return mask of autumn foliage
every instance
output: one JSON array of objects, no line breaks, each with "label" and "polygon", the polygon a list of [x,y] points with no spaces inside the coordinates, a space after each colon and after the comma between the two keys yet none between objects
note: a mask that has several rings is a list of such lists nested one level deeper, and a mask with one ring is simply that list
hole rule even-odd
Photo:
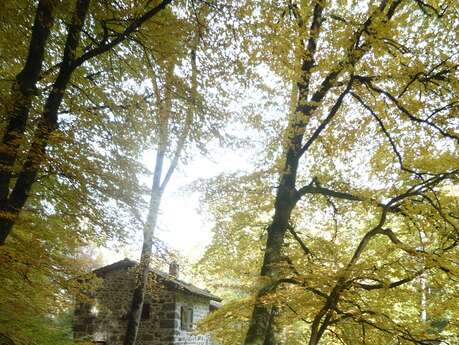
[{"label": "autumn foliage", "polygon": [[[143,234],[142,267],[146,273],[153,254],[154,234],[163,194],[177,167],[200,155],[211,156],[216,145],[251,157],[251,168],[195,182],[192,190],[202,193],[202,208],[214,224],[213,239],[196,268],[203,280],[225,298],[225,304],[201,324],[202,330],[212,332],[221,344],[269,345],[280,344],[453,344],[458,342],[459,272],[459,188],[459,71],[459,3],[454,0],[296,0],[275,1],[127,0],[103,1],[77,0],[1,1],[0,9],[0,342],[10,344],[72,344],[71,319],[73,298],[97,286],[97,280],[80,278],[95,265],[88,248],[120,246],[135,234]],[[142,276],[132,305],[125,344],[134,344],[143,300]],[[143,153],[153,152],[154,166],[144,166]],[[151,173],[152,184],[144,186],[139,177]]]}]

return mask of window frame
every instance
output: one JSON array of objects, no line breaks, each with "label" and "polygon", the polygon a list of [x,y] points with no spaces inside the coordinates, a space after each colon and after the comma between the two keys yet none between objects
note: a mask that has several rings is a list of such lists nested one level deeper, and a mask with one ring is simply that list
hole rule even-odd
[{"label": "window frame", "polygon": [[141,316],[141,320],[148,320],[150,318],[151,310],[151,306],[149,302],[144,302],[142,308]]},{"label": "window frame", "polygon": [[189,331],[193,330],[193,307],[191,306],[181,306],[180,321],[180,329],[184,331]]}]

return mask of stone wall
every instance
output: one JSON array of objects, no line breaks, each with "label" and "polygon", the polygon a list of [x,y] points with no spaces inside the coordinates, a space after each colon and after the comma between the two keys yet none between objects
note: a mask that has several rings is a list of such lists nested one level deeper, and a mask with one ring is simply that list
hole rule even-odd
[{"label": "stone wall", "polygon": [[[135,274],[132,268],[123,268],[104,274],[101,288],[97,290],[95,297],[95,304],[91,305],[77,303],[75,311],[75,320],[74,331],[75,339],[80,340],[105,341],[107,345],[122,345],[127,324],[127,312],[131,302],[135,280]],[[174,330],[177,322],[175,312],[175,292],[165,286],[155,284],[152,291],[146,294],[144,304],[150,304],[149,318],[141,320],[137,341],[137,345],[173,345]]]},{"label": "stone wall", "polygon": [[[141,320],[137,341],[135,345],[214,345],[208,336],[195,333],[196,324],[209,313],[209,298],[193,295],[186,292],[176,290],[170,283],[153,282],[149,291],[146,295],[144,304],[149,304],[149,317]],[[131,302],[135,281],[135,273],[132,268],[122,268],[104,273],[103,277],[102,285],[95,294],[93,305],[81,303],[76,304],[75,312],[74,335],[76,340],[82,340],[106,342],[107,345],[122,345],[127,324],[126,316]],[[193,307],[193,331],[181,330],[181,306]]]},{"label": "stone wall", "polygon": [[[196,332],[196,327],[199,321],[204,318],[209,314],[209,299],[199,296],[192,295],[177,290],[176,295],[175,313],[179,316],[179,323],[175,333],[174,345],[213,345],[213,343],[208,335],[198,334]],[[193,330],[189,331],[180,329],[180,315],[182,306],[193,308]]]}]

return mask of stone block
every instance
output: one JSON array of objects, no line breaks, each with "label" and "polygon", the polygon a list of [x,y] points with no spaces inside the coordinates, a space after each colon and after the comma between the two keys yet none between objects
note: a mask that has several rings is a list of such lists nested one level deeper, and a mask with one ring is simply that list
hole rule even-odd
[{"label": "stone block", "polygon": [[171,319],[167,319],[165,320],[160,320],[160,328],[167,329],[173,329],[179,326],[177,320]]}]

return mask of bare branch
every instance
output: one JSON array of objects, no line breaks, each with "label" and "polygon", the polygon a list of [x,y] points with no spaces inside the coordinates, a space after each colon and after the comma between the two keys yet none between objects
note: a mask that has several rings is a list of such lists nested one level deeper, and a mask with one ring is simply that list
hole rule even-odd
[{"label": "bare branch", "polygon": [[414,0],[415,2],[421,10],[425,15],[430,16],[432,12],[436,17],[441,18],[445,13],[448,7],[448,5],[446,5],[442,8],[438,9],[422,0]]},{"label": "bare branch", "polygon": [[192,50],[190,58],[191,60],[191,68],[192,72],[191,79],[191,98],[192,105],[188,111],[186,115],[184,127],[180,135],[175,152],[169,167],[161,184],[161,190],[164,190],[172,176],[172,175],[176,168],[179,159],[185,146],[186,140],[188,139],[191,129],[193,121],[194,116],[196,111],[197,85],[197,70],[196,51],[199,44],[200,37],[197,35],[195,45]]},{"label": "bare branch", "polygon": [[325,196],[353,201],[363,201],[364,199],[358,196],[356,196],[352,194],[344,192],[336,191],[323,187],[311,185],[308,185],[301,188],[297,191],[298,195],[298,199],[307,194],[321,194]]}]

